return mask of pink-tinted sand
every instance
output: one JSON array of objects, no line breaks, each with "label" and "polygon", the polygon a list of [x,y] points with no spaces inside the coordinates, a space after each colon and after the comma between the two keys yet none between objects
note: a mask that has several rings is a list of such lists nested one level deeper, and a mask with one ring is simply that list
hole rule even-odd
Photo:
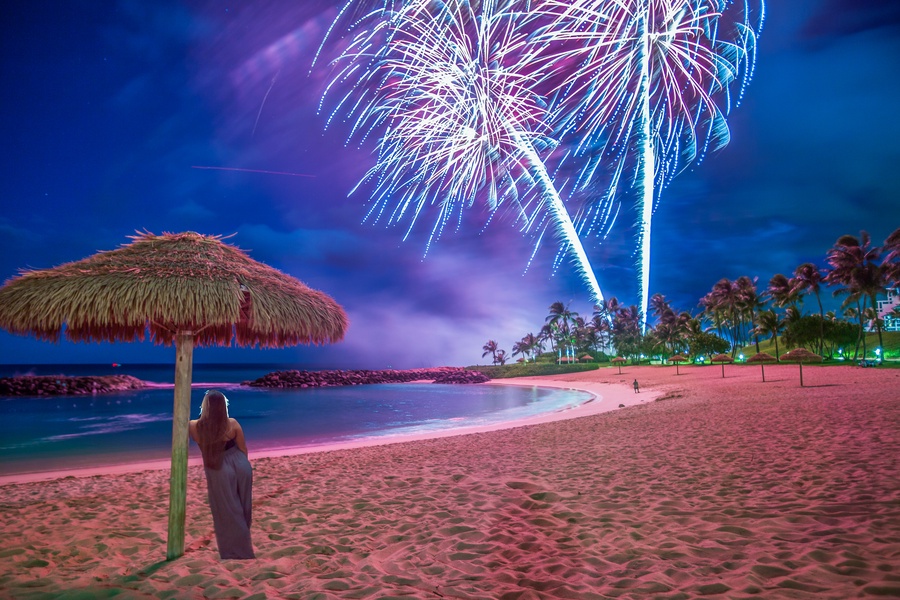
[{"label": "pink-tinted sand", "polygon": [[[900,371],[849,367],[804,367],[804,388],[800,388],[797,365],[767,366],[764,384],[758,366],[727,366],[691,367],[631,367],[540,379],[546,383],[600,391],[604,399],[554,417],[579,417],[425,440],[270,457],[250,454],[255,469],[253,537],[258,559],[248,561],[218,560],[201,469],[194,465],[189,472],[186,556],[164,562],[169,472],[161,469],[0,485],[0,597],[50,597],[69,590],[91,597],[158,598],[694,598],[815,598],[900,597]],[[641,395],[629,389],[634,377],[642,383]]]}]

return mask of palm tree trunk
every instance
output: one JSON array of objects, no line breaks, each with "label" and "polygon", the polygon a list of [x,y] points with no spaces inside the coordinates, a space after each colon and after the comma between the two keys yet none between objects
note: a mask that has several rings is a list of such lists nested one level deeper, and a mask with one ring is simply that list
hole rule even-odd
[{"label": "palm tree trunk", "polygon": [[755,343],[756,351],[758,353],[760,352],[759,343],[759,334],[757,330],[756,316],[756,312],[752,307],[750,311],[751,316],[751,320],[750,324],[754,339]]},{"label": "palm tree trunk", "polygon": [[743,311],[739,312],[740,324],[740,329],[741,347],[747,345],[748,337],[749,337],[746,328],[745,316]]},{"label": "palm tree trunk", "polygon": [[816,290],[816,296],[820,309],[820,355],[824,352],[825,341],[824,336],[824,314],[823,307],[820,296],[818,290]]},{"label": "palm tree trunk", "polygon": [[856,360],[858,355],[859,350],[860,340],[862,341],[863,353],[863,359],[867,355],[866,337],[864,329],[864,318],[865,298],[863,295],[863,301],[861,305],[858,298],[857,303],[859,313],[859,323],[860,321],[859,336],[857,342],[856,354],[854,360]]},{"label": "palm tree trunk", "polygon": [[872,305],[875,319],[875,324],[879,342],[879,348],[881,348],[883,353],[884,346],[882,336],[882,332],[878,313],[877,308],[876,295],[874,294],[870,297]]},{"label": "palm tree trunk", "polygon": [[780,360],[778,346],[778,337],[777,326],[776,329],[773,335],[773,337],[775,345],[776,356],[776,360]]},{"label": "palm tree trunk", "polygon": [[737,313],[736,308],[732,307],[732,335],[733,353],[739,343],[739,334],[738,317]]},{"label": "palm tree trunk", "polygon": [[171,466],[170,477],[170,495],[167,549],[167,560],[172,560],[184,555],[186,505],[186,494],[188,451],[188,429],[190,417],[190,403],[192,372],[193,333],[189,331],[179,331],[176,337],[176,358]]}]

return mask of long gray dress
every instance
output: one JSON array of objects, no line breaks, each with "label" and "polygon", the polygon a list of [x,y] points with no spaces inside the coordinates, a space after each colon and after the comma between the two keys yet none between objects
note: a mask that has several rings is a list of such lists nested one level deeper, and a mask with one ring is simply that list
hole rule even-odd
[{"label": "long gray dress", "polygon": [[209,502],[213,518],[215,534],[221,559],[248,559],[255,558],[250,535],[250,530],[252,511],[252,468],[246,455],[235,446],[226,446],[221,469],[217,470],[205,468]]}]

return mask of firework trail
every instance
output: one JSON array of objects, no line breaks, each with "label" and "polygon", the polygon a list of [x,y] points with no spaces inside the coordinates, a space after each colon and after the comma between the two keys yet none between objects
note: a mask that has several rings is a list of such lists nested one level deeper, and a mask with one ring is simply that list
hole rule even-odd
[{"label": "firework trail", "polygon": [[[578,140],[574,157],[595,156],[594,160],[584,162],[580,177],[581,186],[589,183],[600,164],[612,165],[611,184],[603,202],[613,202],[621,178],[633,172],[640,214],[638,241],[642,314],[648,313],[651,220],[662,190],[676,174],[708,150],[722,148],[730,139],[725,117],[734,101],[739,100],[754,71],[756,39],[764,17],[764,0],[760,0],[754,23],[749,0],[545,0],[539,10],[552,21],[536,35],[553,48],[543,56],[551,66],[568,73],[558,88],[556,122],[561,135],[574,135]],[[740,89],[733,100],[729,87],[736,82]]]},{"label": "firework trail", "polygon": [[[557,147],[545,123],[548,106],[536,90],[548,75],[535,66],[533,36],[528,26],[534,17],[529,3],[506,0],[459,1],[442,3],[425,0],[387,1],[367,14],[352,14],[348,4],[334,22],[352,21],[342,54],[333,62],[334,74],[323,96],[323,104],[330,100],[335,104],[327,124],[340,114],[351,121],[350,138],[379,137],[377,162],[360,183],[373,187],[371,208],[366,218],[408,223],[407,237],[422,213],[435,206],[438,214],[427,244],[440,237],[448,223],[461,224],[463,210],[482,198],[493,214],[501,205],[511,210],[523,231],[531,231],[549,220],[598,304],[604,297],[570,216],[541,158]],[[325,39],[336,33],[334,24]]]}]

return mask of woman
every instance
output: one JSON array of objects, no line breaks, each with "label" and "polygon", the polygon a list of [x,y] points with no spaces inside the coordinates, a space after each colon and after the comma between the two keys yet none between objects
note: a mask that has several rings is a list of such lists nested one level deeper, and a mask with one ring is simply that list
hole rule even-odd
[{"label": "woman", "polygon": [[242,429],[237,420],[228,417],[227,400],[223,394],[216,390],[210,390],[204,395],[199,419],[190,421],[189,428],[190,437],[200,446],[206,476],[209,502],[212,513],[217,543],[221,559],[249,559],[255,557],[250,537],[252,486],[252,469],[247,456],[248,452]]}]

